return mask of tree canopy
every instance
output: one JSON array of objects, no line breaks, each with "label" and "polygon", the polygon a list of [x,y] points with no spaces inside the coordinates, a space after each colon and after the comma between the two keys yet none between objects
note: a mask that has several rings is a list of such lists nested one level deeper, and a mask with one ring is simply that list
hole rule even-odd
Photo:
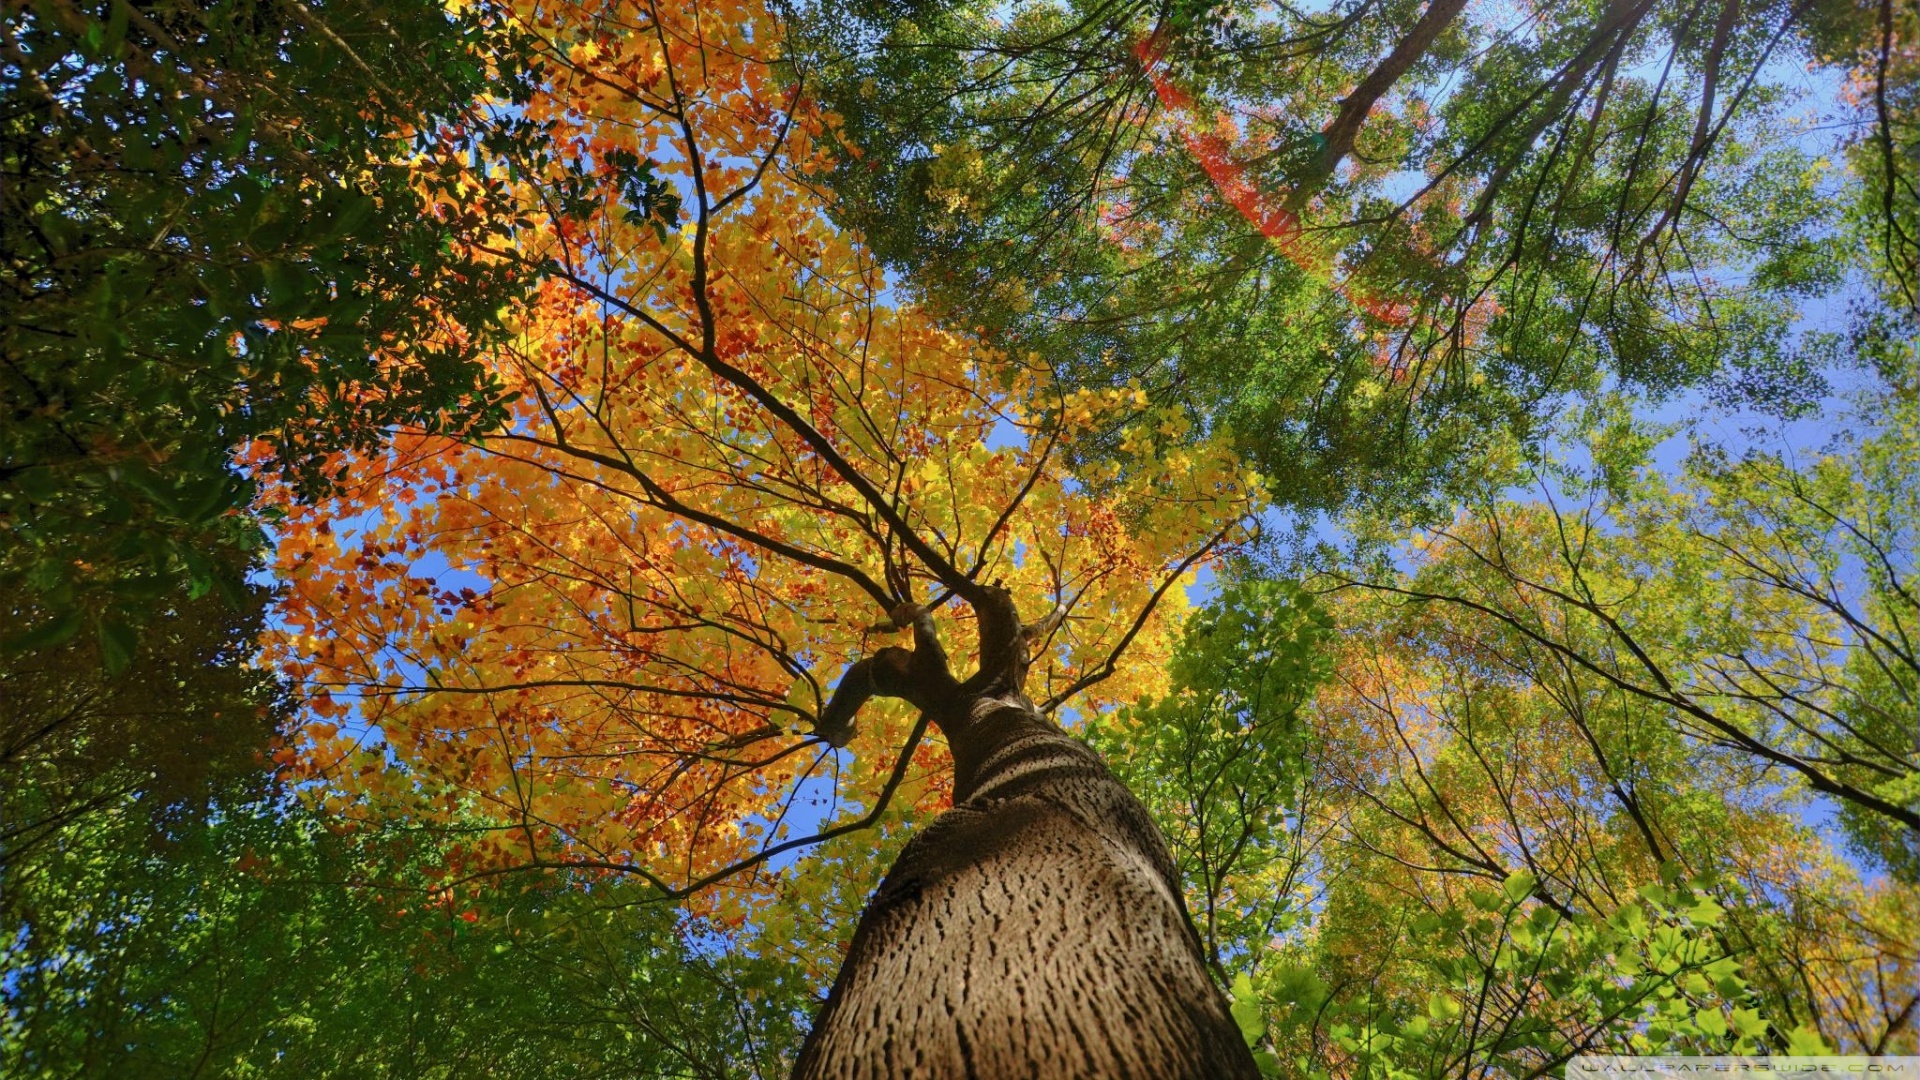
[{"label": "tree canopy", "polygon": [[[1697,386],[1781,412],[1811,407],[1821,392],[1820,363],[1787,334],[1802,298],[1832,288],[1849,262],[1834,255],[1843,182],[1806,136],[1807,63],[1825,80],[1857,71],[1854,93],[1899,97],[1867,8],[1846,4],[1561,3],[1524,6],[1360,2],[1304,6],[1258,3],[819,4],[805,8],[806,76],[845,118],[835,209],[931,305],[1042,351],[1069,380],[1097,386],[1134,378],[1169,392],[1232,436],[1285,502],[1310,509],[1420,498],[1508,438],[1532,444],[1567,394],[1618,383],[1655,396]],[[1891,106],[1848,142],[1863,163],[1897,134]],[[1891,173],[1859,190],[1888,194],[1901,182]],[[1907,234],[1890,209],[1883,243]],[[1888,248],[1887,267],[1912,265]]]},{"label": "tree canopy", "polygon": [[[1108,1032],[1098,1049],[1048,1035],[1047,1060],[1125,1060],[1147,1022],[1081,1028],[1071,1009],[1128,1013],[1046,944],[1125,938],[1100,958],[1182,984],[1152,1006],[1230,1040],[1219,1070],[1289,1077],[1556,1076],[1576,1053],[1915,1053],[1920,1037],[1920,665],[1914,16],[1889,1],[1205,4],[562,0],[126,4],[51,0],[7,7],[0,53],[7,287],[0,471],[0,1070],[13,1076],[752,1076],[884,1074],[860,1016],[969,1007],[975,955],[992,955],[1007,987],[1074,986],[1090,994],[982,1015],[1039,1032]],[[989,941],[940,942],[1027,905]],[[931,956],[955,968],[874,984]],[[1065,902],[1089,924],[1031,924]]]},{"label": "tree canopy", "polygon": [[[1001,582],[1041,615],[1059,607],[1034,669],[1047,708],[1128,699],[1158,678],[1156,664],[1117,661],[1162,651],[1190,567],[1237,536],[1258,488],[1213,444],[1184,444],[1184,418],[1134,390],[1066,393],[1044,369],[885,299],[878,268],[855,239],[831,227],[814,188],[829,120],[774,67],[781,38],[769,12],[746,8],[714,23],[707,8],[534,8],[541,43],[529,116],[552,119],[565,154],[552,165],[595,185],[584,216],[569,215],[537,174],[516,181],[523,216],[483,248],[548,273],[535,299],[509,315],[513,336],[487,355],[501,384],[519,395],[505,430],[478,445],[408,433],[334,499],[288,510],[277,557],[288,590],[271,654],[315,696],[300,767],[350,784],[335,805],[472,821],[478,867],[568,864],[641,874],[689,890],[776,850],[808,780],[841,770],[827,829],[879,812],[916,762],[910,718],[891,713],[849,760],[832,753],[852,735],[828,709],[840,672],[910,624],[902,605],[955,615],[977,607],[988,582]],[[1123,417],[1132,469],[1076,476],[1054,448],[1068,429]],[[980,647],[962,635],[949,648],[964,657]]]},{"label": "tree canopy", "polygon": [[464,218],[425,214],[417,185],[438,167],[455,165],[484,82],[471,27],[448,22],[437,4],[57,2],[7,6],[0,64],[1,255],[6,299],[0,322],[0,404],[7,418],[0,440],[0,582],[14,646],[57,643],[88,624],[116,672],[129,659],[144,611],[173,592],[237,587],[228,553],[258,547],[257,524],[247,516],[254,473],[232,467],[236,446],[253,439],[261,451],[253,466],[317,495],[337,474],[336,453],[375,445],[394,424],[455,431],[497,423],[501,392],[482,378],[473,354],[512,287],[504,275],[451,241]]}]

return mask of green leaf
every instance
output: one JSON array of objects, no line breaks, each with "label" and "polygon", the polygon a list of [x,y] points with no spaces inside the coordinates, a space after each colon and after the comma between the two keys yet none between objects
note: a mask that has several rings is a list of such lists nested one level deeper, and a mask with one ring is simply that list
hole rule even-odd
[{"label": "green leaf", "polygon": [[1247,1045],[1252,1048],[1264,1035],[1266,1030],[1264,1009],[1253,987],[1249,976],[1244,972],[1236,975],[1232,986],[1230,1011]]},{"label": "green leaf", "polygon": [[1804,1025],[1789,1032],[1787,1052],[1788,1056],[1826,1056],[1834,1054],[1834,1050],[1817,1031]]},{"label": "green leaf", "polygon": [[1757,1038],[1765,1035],[1769,1027],[1768,1023],[1758,1010],[1753,1008],[1734,1008],[1731,1013],[1732,1026],[1743,1037]]},{"label": "green leaf", "polygon": [[1688,918],[1698,927],[1713,927],[1721,924],[1725,910],[1709,896],[1687,910]]},{"label": "green leaf", "polygon": [[1518,871],[1506,878],[1501,889],[1510,903],[1519,904],[1532,894],[1539,881],[1534,875],[1525,871]]},{"label": "green leaf", "polygon": [[99,638],[104,663],[108,674],[116,676],[124,672],[132,663],[138,647],[138,637],[135,631],[124,622],[115,618],[101,620],[98,628]]},{"label": "green leaf", "polygon": [[4,651],[19,652],[55,647],[71,639],[81,626],[82,618],[78,609],[68,608],[23,632],[4,639]]},{"label": "green leaf", "polygon": [[115,56],[120,56],[123,52],[130,15],[130,0],[114,0],[106,23],[103,43],[105,51]]}]

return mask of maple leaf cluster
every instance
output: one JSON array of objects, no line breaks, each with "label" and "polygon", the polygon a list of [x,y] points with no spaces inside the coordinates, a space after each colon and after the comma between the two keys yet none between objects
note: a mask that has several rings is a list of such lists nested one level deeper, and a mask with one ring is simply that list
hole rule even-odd
[{"label": "maple leaf cluster", "polygon": [[[977,648],[964,585],[1001,581],[1031,618],[1063,610],[1037,649],[1027,689],[1043,707],[1093,710],[1159,690],[1191,570],[1238,539],[1261,490],[1228,451],[1133,387],[1062,393],[1041,356],[1013,357],[894,298],[873,256],[829,220],[827,198],[812,185],[837,126],[781,64],[782,28],[762,5],[521,3],[511,15],[536,42],[539,86],[521,115],[553,133],[540,168],[478,165],[516,185],[522,209],[483,248],[545,275],[533,298],[506,316],[513,338],[488,360],[516,403],[506,427],[477,442],[404,432],[384,454],[351,464],[360,483],[316,507],[287,506],[276,571],[287,584],[268,655],[307,692],[313,717],[283,756],[335,813],[393,816],[463,832],[457,875],[535,866],[638,874],[675,893],[694,889],[766,857],[817,821],[842,825],[894,797],[931,806],[945,799],[944,749],[915,749],[904,706],[879,707],[849,755],[834,752],[811,729],[843,668],[898,636],[888,615],[901,603],[929,605],[959,668]],[[1059,436],[1089,425],[1117,434],[1118,455],[1075,472],[1055,450]]]}]

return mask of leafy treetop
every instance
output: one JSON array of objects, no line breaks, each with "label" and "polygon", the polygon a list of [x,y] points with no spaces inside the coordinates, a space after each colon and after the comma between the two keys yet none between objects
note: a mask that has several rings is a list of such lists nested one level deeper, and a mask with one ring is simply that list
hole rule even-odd
[{"label": "leafy treetop", "polygon": [[485,379],[472,354],[513,285],[500,267],[450,242],[486,198],[482,189],[456,214],[427,213],[416,189],[420,174],[455,167],[484,73],[471,51],[477,26],[449,20],[437,3],[55,1],[6,5],[0,48],[0,292],[0,594],[21,605],[0,612],[15,648],[58,644],[92,621],[109,667],[123,669],[135,650],[135,628],[176,589],[238,591],[228,551],[257,545],[257,528],[243,516],[253,489],[229,457],[240,442],[258,440],[253,467],[274,472],[307,496],[324,491],[338,470],[330,454],[375,446],[391,424],[455,431],[498,420],[501,389]]},{"label": "leafy treetop", "polygon": [[[832,751],[851,734],[825,713],[832,679],[926,610],[948,627],[948,648],[962,661],[979,648],[968,618],[998,582],[1045,628],[1028,685],[1044,708],[1094,708],[1157,687],[1187,571],[1238,536],[1259,488],[1217,444],[1192,439],[1184,417],[1133,389],[1061,392],[1038,356],[1011,357],[887,298],[882,271],[855,238],[831,225],[812,179],[827,167],[820,143],[836,121],[778,71],[784,29],[768,10],[752,4],[522,3],[510,15],[538,43],[528,117],[553,126],[559,150],[541,169],[512,165],[519,210],[482,249],[545,275],[536,295],[507,316],[513,337],[486,355],[492,374],[518,396],[506,429],[472,446],[422,430],[355,465],[363,481],[313,508],[289,507],[277,570],[288,586],[270,656],[312,696],[298,764],[340,813],[391,814],[472,830],[458,873],[551,864],[641,875],[671,893],[692,890],[794,845],[823,816],[827,832],[871,823],[906,781],[917,799],[942,791],[912,767],[922,731],[889,712],[850,760]],[[1073,474],[1054,450],[1060,438],[1097,423],[1120,431],[1122,463]],[[823,810],[795,810],[802,794],[835,800]]]}]

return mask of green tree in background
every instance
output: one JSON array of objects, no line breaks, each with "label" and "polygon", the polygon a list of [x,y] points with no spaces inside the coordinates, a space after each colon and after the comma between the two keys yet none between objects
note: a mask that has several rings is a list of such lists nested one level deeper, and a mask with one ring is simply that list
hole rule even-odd
[{"label": "green tree in background", "polygon": [[[1697,451],[1681,468],[1662,473],[1647,462],[1659,433],[1627,419],[1616,399],[1571,422],[1567,460],[1544,465],[1535,498],[1515,498],[1510,476],[1493,469],[1486,493],[1449,524],[1418,532],[1399,563],[1359,567],[1321,579],[1315,619],[1332,625],[1266,709],[1244,687],[1276,667],[1246,662],[1297,618],[1240,619],[1247,584],[1195,618],[1181,677],[1181,693],[1122,719],[1149,722],[1137,733],[1098,725],[1181,853],[1189,902],[1203,931],[1234,929],[1209,944],[1234,989],[1236,1019],[1278,1075],[1449,1076],[1484,1068],[1515,1077],[1556,1070],[1575,1052],[1911,1052],[1919,1033],[1914,919],[1914,626],[1913,408],[1897,387],[1860,392],[1854,433],[1815,453]],[[1209,754],[1230,760],[1289,731],[1265,767],[1240,774],[1206,766]],[[1210,859],[1203,838],[1217,821],[1252,859]],[[1195,654],[1235,659],[1196,680]],[[1183,741],[1180,731],[1212,716],[1208,737]]]},{"label": "green tree in background", "polygon": [[100,814],[163,819],[206,805],[210,797],[243,776],[265,776],[273,736],[289,705],[276,680],[251,665],[269,590],[243,584],[236,599],[211,594],[187,601],[178,591],[147,615],[146,626],[117,674],[109,674],[91,635],[24,653],[0,654],[0,881],[10,888],[34,873],[33,864],[57,859],[63,833]]},{"label": "green tree in background", "polygon": [[[1590,443],[1594,462],[1584,470],[1553,466],[1539,478],[1547,500],[1523,505],[1490,492],[1453,523],[1423,534],[1422,567],[1411,578],[1365,578],[1364,586],[1408,603],[1400,635],[1425,640],[1436,653],[1457,641],[1488,652],[1488,663],[1539,685],[1558,685],[1566,702],[1595,694],[1651,715],[1688,742],[1780,774],[1772,781],[1757,775],[1738,787],[1783,784],[1831,798],[1857,851],[1909,885],[1920,882],[1920,749],[1913,722],[1920,705],[1920,593],[1916,593],[1916,554],[1920,552],[1920,434],[1914,402],[1895,389],[1861,395],[1861,430],[1804,456],[1756,448],[1738,456],[1702,444],[1675,477],[1662,476],[1638,460],[1652,441],[1626,421],[1608,424]],[[1638,827],[1655,859],[1671,858],[1667,846],[1643,821]],[[1616,780],[1630,789],[1634,758],[1629,749]]]},{"label": "green tree in background", "polygon": [[[1137,378],[1229,428],[1283,501],[1308,509],[1420,499],[1511,439],[1533,442],[1566,393],[1615,384],[1658,397],[1691,386],[1787,414],[1810,407],[1823,389],[1818,360],[1787,333],[1805,297],[1834,287],[1849,263],[1834,246],[1850,191],[1881,188],[1823,162],[1800,117],[1827,92],[1802,93],[1807,62],[1834,84],[1884,51],[1871,12],[1843,3],[1629,0],[1509,6],[1367,0],[1301,7],[1255,3],[847,3],[811,7],[801,78],[846,117],[837,210],[937,308],[1036,351],[1072,378],[1097,384]],[[1872,132],[1864,123],[1847,137],[1865,151]]]},{"label": "green tree in background", "polygon": [[1210,964],[1223,984],[1230,983],[1229,956],[1295,928],[1303,917],[1300,902],[1315,842],[1300,831],[1308,819],[1299,812],[1314,790],[1306,775],[1305,726],[1299,714],[1329,673],[1329,618],[1312,596],[1290,582],[1253,576],[1233,583],[1211,605],[1190,617],[1171,671],[1174,692],[1159,700],[1088,720],[1086,737],[1158,817],[1189,890],[1190,907]]},{"label": "green tree in background", "polygon": [[645,902],[620,883],[545,879],[449,894],[428,881],[435,855],[418,834],[336,835],[300,806],[242,787],[207,812],[183,815],[155,833],[134,800],[125,800],[60,834],[58,856],[8,883],[0,960],[0,1071],[11,1077],[105,1077],[163,1080],[197,1077],[378,1078],[779,1077],[810,987],[797,985],[785,966],[704,946],[672,908]]},{"label": "green tree in background", "polygon": [[[506,275],[450,242],[477,221],[427,215],[417,188],[435,175],[410,157],[457,163],[464,139],[476,137],[478,95],[512,86],[486,82],[472,47],[480,25],[450,19],[438,3],[367,4],[355,0],[136,4],[122,0],[51,0],[6,4],[0,31],[0,495],[0,636],[16,648],[61,642],[91,621],[110,669],[121,670],[132,656],[134,629],[161,598],[236,585],[235,562],[217,554],[257,545],[255,526],[244,514],[253,490],[232,459],[239,445],[257,439],[251,467],[286,474],[310,494],[326,489],[335,452],[374,445],[393,424],[461,431],[489,425],[498,417],[499,394],[471,359],[512,287]],[[477,215],[489,193],[469,192]]]}]

